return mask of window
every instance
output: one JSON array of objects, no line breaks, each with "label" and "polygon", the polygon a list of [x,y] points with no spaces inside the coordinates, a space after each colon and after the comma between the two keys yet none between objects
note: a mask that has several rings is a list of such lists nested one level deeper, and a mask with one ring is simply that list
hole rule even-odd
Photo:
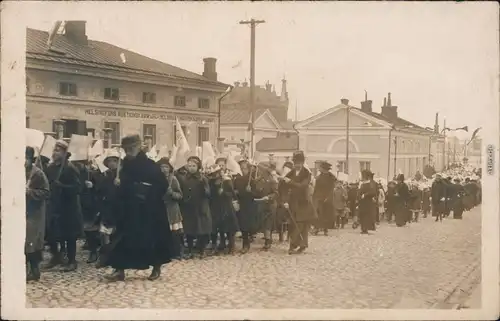
[{"label": "window", "polygon": [[[104,124],[104,128],[108,128],[112,129],[111,136],[111,143],[114,144],[119,144],[120,142],[120,123],[118,122],[105,122]],[[104,133],[103,136],[104,138]]]},{"label": "window", "polygon": [[148,103],[152,104],[156,103],[156,93],[148,92],[143,92],[143,103]]},{"label": "window", "polygon": [[210,107],[210,100],[206,98],[198,98],[198,108],[203,109],[209,109]]},{"label": "window", "polygon": [[77,96],[77,89],[76,84],[72,83],[62,82],[59,85],[59,91],[60,95],[67,96]]},{"label": "window", "polygon": [[95,129],[93,128],[87,128],[87,136],[89,136],[93,138],[95,138]]},{"label": "window", "polygon": [[209,141],[209,128],[205,127],[199,127],[198,130],[198,146],[202,146],[204,141]]},{"label": "window", "polygon": [[143,127],[143,137],[146,137],[146,135],[150,135],[152,138],[152,145],[153,147],[156,143],[156,125],[154,124],[144,124]]},{"label": "window", "polygon": [[119,89],[117,88],[105,88],[104,93],[104,99],[113,100],[119,100]]},{"label": "window", "polygon": [[360,171],[367,170],[371,170],[371,162],[367,161],[361,161],[359,162],[360,166]]},{"label": "window", "polygon": [[[173,139],[174,137],[173,143],[176,144],[177,140],[177,129],[175,124],[174,126],[174,130]],[[186,126],[182,125],[181,124],[181,128],[185,136],[186,136]]]},{"label": "window", "polygon": [[338,161],[337,164],[338,164],[337,169],[338,172],[341,173],[346,173],[347,169],[346,162],[344,161]]},{"label": "window", "polygon": [[185,107],[186,105],[186,97],[184,96],[175,96],[174,99],[174,106],[179,107]]},{"label": "window", "polygon": [[29,116],[26,116],[26,128],[30,128],[30,120]]},{"label": "window", "polygon": [[[87,121],[82,121],[75,119],[61,119],[64,121],[63,128],[63,138],[70,138],[73,134],[82,135],[87,135],[86,122]],[[54,119],[53,124],[53,126],[52,131],[57,134],[57,129],[56,124]]]}]

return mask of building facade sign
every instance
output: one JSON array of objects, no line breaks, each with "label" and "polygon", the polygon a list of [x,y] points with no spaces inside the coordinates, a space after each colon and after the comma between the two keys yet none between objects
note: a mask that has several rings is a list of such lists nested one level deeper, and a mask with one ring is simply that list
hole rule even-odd
[{"label": "building facade sign", "polygon": [[215,120],[212,118],[207,118],[203,117],[180,115],[170,114],[166,114],[143,112],[138,112],[122,110],[106,110],[92,109],[88,109],[84,111],[86,115],[111,117],[130,118],[146,119],[155,120],[175,120],[176,116],[179,120],[190,121],[199,121],[212,122]]}]

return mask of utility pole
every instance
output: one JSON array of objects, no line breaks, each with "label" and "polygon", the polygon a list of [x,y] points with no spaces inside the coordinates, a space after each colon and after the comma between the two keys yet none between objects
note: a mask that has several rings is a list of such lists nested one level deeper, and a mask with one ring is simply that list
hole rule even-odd
[{"label": "utility pole", "polygon": [[255,33],[256,25],[266,22],[263,20],[256,20],[252,18],[251,20],[241,21],[238,23],[243,24],[249,24],[251,29],[250,60],[250,102],[251,124],[251,140],[250,153],[249,158],[253,158],[254,154],[254,132],[255,110]]}]

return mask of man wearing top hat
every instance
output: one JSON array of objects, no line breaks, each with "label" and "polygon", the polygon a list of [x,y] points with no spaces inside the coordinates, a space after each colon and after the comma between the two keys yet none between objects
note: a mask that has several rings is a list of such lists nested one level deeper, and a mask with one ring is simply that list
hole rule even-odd
[{"label": "man wearing top hat", "polygon": [[68,260],[62,270],[67,272],[76,270],[77,266],[76,257],[76,241],[83,233],[83,222],[79,195],[82,189],[82,185],[77,168],[69,161],[68,143],[63,140],[57,140],[52,156],[53,162],[49,164],[46,170],[46,174],[50,185],[51,195],[48,206],[47,221],[47,240],[50,247],[51,257],[50,261],[44,266],[47,270],[64,263],[58,245],[66,246],[67,252]]},{"label": "man wearing top hat", "polygon": [[294,152],[293,158],[294,168],[285,176],[283,180],[288,186],[289,191],[288,196],[288,201],[283,205],[289,212],[289,219],[290,221],[288,225],[290,233],[290,243],[289,254],[302,253],[308,246],[308,234],[311,224],[317,217],[312,205],[312,202],[309,193],[309,187],[311,182],[312,176],[311,172],[304,167],[305,157],[302,151]]},{"label": "man wearing top hat", "polygon": [[326,161],[322,161],[319,165],[320,174],[316,179],[313,195],[313,202],[318,215],[318,220],[314,223],[315,227],[314,234],[317,235],[320,229],[324,232],[325,236],[328,235],[328,230],[334,227],[336,219],[335,218],[335,213],[333,207],[333,194],[336,178],[330,171],[332,165]]},{"label": "man wearing top hat", "polygon": [[118,186],[117,199],[119,206],[116,215],[116,230],[112,240],[113,244],[107,262],[115,271],[105,277],[110,281],[123,281],[125,277],[125,269],[145,270],[153,267],[149,280],[159,279],[162,265],[171,261],[173,257],[177,255],[174,248],[168,219],[163,199],[168,187],[168,181],[162,173],[159,165],[149,158],[141,148],[141,140],[139,135],[131,135],[123,138],[121,143],[126,155],[122,163],[119,179],[115,180]]}]

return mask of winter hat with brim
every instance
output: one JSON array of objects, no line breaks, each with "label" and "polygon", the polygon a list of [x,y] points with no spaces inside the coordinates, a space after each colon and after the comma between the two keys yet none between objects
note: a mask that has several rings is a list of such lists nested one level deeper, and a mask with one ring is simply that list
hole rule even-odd
[{"label": "winter hat with brim", "polygon": [[57,140],[55,144],[55,148],[56,147],[66,150],[68,149],[69,145],[66,141],[62,140]]},{"label": "winter hat with brim", "polygon": [[319,165],[319,168],[323,170],[328,171],[332,168],[332,164],[328,163],[330,162],[325,161],[321,161]]},{"label": "winter hat with brim", "polygon": [[119,160],[120,159],[120,155],[119,152],[113,149],[114,150],[109,150],[106,154],[106,156],[104,160],[103,159],[103,164],[107,167],[110,160],[113,159]]},{"label": "winter hat with brim", "polygon": [[200,158],[196,156],[190,156],[187,160],[187,162],[193,162],[197,164],[199,170],[200,169],[202,168],[202,162]]}]

